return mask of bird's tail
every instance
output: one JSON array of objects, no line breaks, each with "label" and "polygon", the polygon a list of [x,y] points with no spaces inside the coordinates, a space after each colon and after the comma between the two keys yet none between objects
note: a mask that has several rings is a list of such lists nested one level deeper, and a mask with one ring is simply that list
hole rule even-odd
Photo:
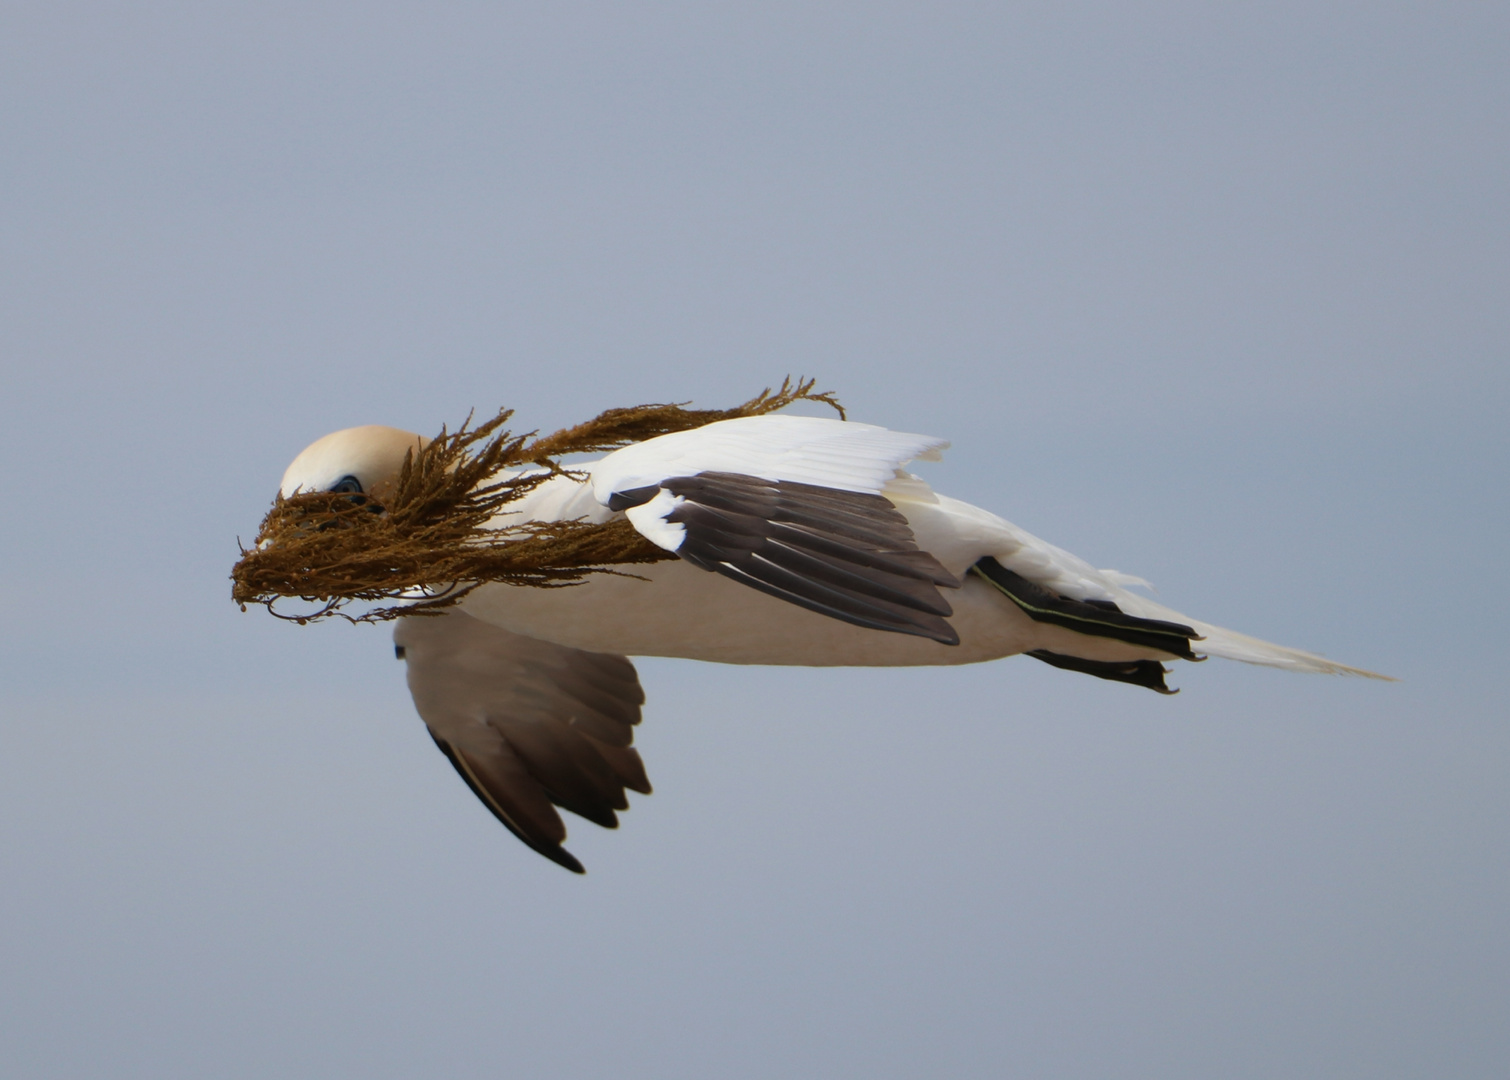
[{"label": "bird's tail", "polygon": [[1200,654],[1295,671],[1357,676],[1388,681],[1398,681],[1389,676],[1336,662],[1315,654],[1269,642],[1191,618],[1142,596],[1118,588],[1117,605],[1128,613],[1143,617],[1181,623],[1193,627],[1201,639],[1192,642],[1191,648]]}]

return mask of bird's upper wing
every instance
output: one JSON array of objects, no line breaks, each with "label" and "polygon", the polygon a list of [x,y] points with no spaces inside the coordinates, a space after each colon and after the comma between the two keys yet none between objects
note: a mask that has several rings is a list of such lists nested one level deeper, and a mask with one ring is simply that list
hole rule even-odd
[{"label": "bird's upper wing", "polygon": [[524,843],[559,864],[580,873],[583,866],[560,845],[567,835],[557,805],[607,828],[617,827],[616,811],[628,808],[626,789],[648,794],[651,789],[640,758],[630,743],[645,698],[633,666],[625,657],[577,650],[510,633],[453,609],[441,615],[401,619],[393,635],[398,655],[407,661],[407,679],[416,707],[437,744],[481,801]]},{"label": "bird's upper wing", "polygon": [[935,456],[947,444],[941,439],[822,418],[767,416],[724,421],[645,441],[608,455],[592,469],[593,496],[604,505],[623,512],[642,535],[689,562],[805,608],[861,626],[928,637],[946,644],[958,644],[957,634],[945,620],[953,612],[938,587],[958,587],[959,580],[918,545],[907,520],[881,492],[908,460]]},{"label": "bird's upper wing", "polygon": [[791,481],[854,492],[878,494],[894,477],[898,468],[912,459],[937,460],[948,441],[931,436],[894,432],[877,426],[824,418],[771,415],[722,421],[637,443],[608,455],[593,467],[593,493],[606,506],[610,494],[658,483],[665,478],[711,471],[740,473],[775,481]]}]

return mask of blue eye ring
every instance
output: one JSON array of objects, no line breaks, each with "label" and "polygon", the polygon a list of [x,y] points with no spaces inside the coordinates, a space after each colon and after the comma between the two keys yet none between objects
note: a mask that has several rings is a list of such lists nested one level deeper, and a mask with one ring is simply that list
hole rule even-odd
[{"label": "blue eye ring", "polygon": [[363,490],[361,483],[354,475],[346,475],[327,490],[331,493],[349,493],[362,494]]}]

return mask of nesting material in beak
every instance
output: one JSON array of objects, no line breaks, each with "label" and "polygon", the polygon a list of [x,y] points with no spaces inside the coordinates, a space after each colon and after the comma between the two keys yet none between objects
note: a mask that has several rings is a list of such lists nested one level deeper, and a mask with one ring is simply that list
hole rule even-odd
[{"label": "nesting material in beak", "polygon": [[[656,404],[609,410],[591,421],[536,439],[533,432],[515,437],[503,427],[513,415],[510,409],[473,428],[470,418],[453,434],[446,431],[405,459],[397,479],[358,499],[345,492],[302,492],[276,498],[250,548],[244,547],[231,573],[233,600],[243,607],[258,603],[277,616],[302,624],[335,615],[356,622],[378,622],[411,615],[439,613],[487,581],[539,587],[569,586],[619,567],[677,558],[644,538],[623,518],[599,524],[576,521],[525,522],[501,532],[488,524],[512,503],[554,476],[568,471],[557,460],[567,454],[610,451],[654,437],[729,419],[767,414],[800,400],[819,401],[845,413],[831,393],[814,392],[815,379],[784,380],[782,385],[729,410],[690,410],[682,404]],[[283,614],[274,605],[287,598],[319,606],[299,614]],[[354,602],[372,605],[354,616],[345,609]]]}]

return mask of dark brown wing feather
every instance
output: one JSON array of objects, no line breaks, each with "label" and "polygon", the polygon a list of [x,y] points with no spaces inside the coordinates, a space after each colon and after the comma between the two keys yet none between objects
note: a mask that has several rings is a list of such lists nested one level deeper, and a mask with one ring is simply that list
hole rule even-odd
[{"label": "dark brown wing feather", "polygon": [[[725,472],[704,472],[694,476],[669,478],[657,486],[685,500],[665,517],[686,529],[678,554],[691,563],[810,610],[868,628],[916,635],[953,645],[959,638],[946,619],[953,610],[938,589],[959,587],[960,582],[931,555],[919,549],[905,517],[885,497]],[[657,489],[649,488],[619,496],[621,505],[633,505],[624,495],[647,502]]]},{"label": "dark brown wing feather", "polygon": [[393,635],[399,655],[407,661],[409,685],[416,707],[436,742],[480,800],[522,841],[544,856],[580,874],[583,866],[561,846],[567,831],[555,807],[565,808],[609,829],[617,826],[616,811],[628,809],[626,789],[649,795],[651,788],[638,754],[632,747],[633,726],[639,723],[644,696],[632,664],[625,657],[585,652],[513,634],[454,610],[443,615],[401,619]]}]

